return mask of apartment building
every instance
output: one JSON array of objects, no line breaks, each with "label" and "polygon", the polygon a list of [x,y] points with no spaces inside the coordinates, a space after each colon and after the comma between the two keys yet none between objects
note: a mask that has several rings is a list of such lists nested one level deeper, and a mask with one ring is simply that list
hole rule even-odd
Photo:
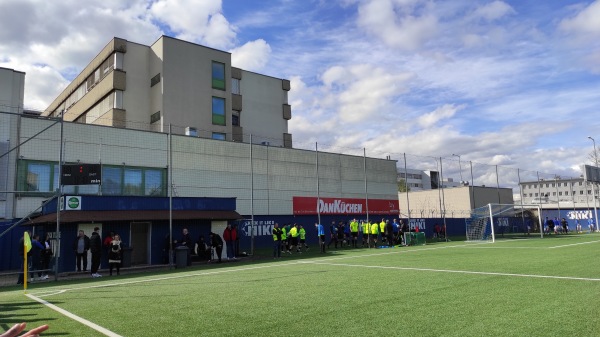
[{"label": "apartment building", "polygon": [[289,81],[232,67],[230,53],[162,35],[156,42],[149,46],[114,37],[50,105],[42,115],[56,117],[63,116],[65,121],[125,128],[164,132],[222,140],[248,142],[251,134],[253,143],[292,148],[292,135],[288,133],[288,122],[291,118],[291,107],[288,103]]}]

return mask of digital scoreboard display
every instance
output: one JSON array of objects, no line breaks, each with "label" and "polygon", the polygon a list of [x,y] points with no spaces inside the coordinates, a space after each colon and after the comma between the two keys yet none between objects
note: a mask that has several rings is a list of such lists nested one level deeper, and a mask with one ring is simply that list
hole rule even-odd
[{"label": "digital scoreboard display", "polygon": [[101,185],[101,164],[66,164],[62,166],[61,185]]}]

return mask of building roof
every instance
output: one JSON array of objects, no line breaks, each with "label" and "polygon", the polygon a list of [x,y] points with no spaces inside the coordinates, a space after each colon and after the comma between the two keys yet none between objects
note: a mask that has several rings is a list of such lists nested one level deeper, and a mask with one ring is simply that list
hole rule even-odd
[{"label": "building roof", "polygon": [[[118,210],[116,211],[60,211],[60,223],[87,222],[117,221],[124,220],[134,221],[155,220],[169,220],[169,210]],[[172,210],[172,219],[177,220],[195,219],[234,220],[243,218],[240,214],[235,211],[211,210]],[[57,222],[56,213],[51,213],[34,218],[23,225],[32,225],[39,224],[52,223]]]}]

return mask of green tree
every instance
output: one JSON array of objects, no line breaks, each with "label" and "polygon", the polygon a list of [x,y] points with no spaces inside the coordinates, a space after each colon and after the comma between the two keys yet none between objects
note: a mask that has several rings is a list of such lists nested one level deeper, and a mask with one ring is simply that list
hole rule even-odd
[{"label": "green tree", "polygon": [[398,187],[398,192],[405,192],[410,191],[410,187],[408,187],[405,180],[403,179],[399,179],[397,183]]}]

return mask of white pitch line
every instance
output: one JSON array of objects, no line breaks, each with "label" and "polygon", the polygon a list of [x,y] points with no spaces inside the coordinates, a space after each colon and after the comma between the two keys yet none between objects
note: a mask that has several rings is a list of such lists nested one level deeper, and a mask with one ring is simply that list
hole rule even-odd
[{"label": "white pitch line", "polygon": [[405,267],[383,266],[358,265],[354,264],[326,263],[304,261],[299,263],[323,265],[350,267],[359,267],[366,268],[385,269],[404,270],[419,271],[423,271],[447,273],[472,274],[479,275],[505,276],[534,278],[557,279],[571,280],[590,281],[600,281],[600,278],[569,277],[567,276],[538,275],[532,274],[519,274],[509,273],[489,272],[468,271],[460,270],[449,270],[439,269],[423,268]]},{"label": "white pitch line", "polygon": [[479,249],[548,249],[545,247],[527,247],[513,246],[509,247],[497,246],[492,246],[482,247],[479,246],[475,247],[468,247],[466,248]]},{"label": "white pitch line", "polygon": [[[303,262],[299,261],[291,261],[286,263],[280,263],[241,268],[234,268],[230,269],[188,274],[146,279],[120,282],[108,283],[82,287],[78,287],[59,289],[53,292],[46,291],[38,293],[37,296],[42,297],[46,297],[60,294],[74,290],[81,290],[126,285],[153,282],[199,276],[216,275],[218,274],[267,268],[298,264]],[[329,261],[365,257],[379,256],[383,255],[408,253],[433,250],[444,249],[459,247],[466,247],[474,245],[490,244],[486,242],[484,243],[473,243],[462,245],[445,246],[407,250],[409,249],[399,248],[398,250],[374,253],[359,255],[353,255],[340,257],[322,258],[321,257],[313,258],[318,261]],[[302,260],[306,262],[311,260]]]},{"label": "white pitch line", "polygon": [[579,245],[587,244],[600,242],[600,240],[596,240],[596,241],[583,242],[571,244],[561,245],[557,246],[547,247],[550,249],[566,247],[572,246]]},{"label": "white pitch line", "polygon": [[26,296],[54,310],[72,319],[93,329],[107,336],[112,337],[122,337],[122,336],[113,332],[90,321],[76,315],[70,312],[48,302],[42,299],[30,294],[26,294]]},{"label": "white pitch line", "polygon": [[168,280],[200,276],[214,275],[239,271],[244,271],[267,268],[298,264],[298,261],[289,261],[291,262],[256,266],[252,267],[229,269],[198,273],[178,275],[165,277],[138,280],[119,282],[101,284],[90,286],[59,289],[54,292],[42,292],[37,295],[40,297],[45,297],[64,293],[68,291],[78,290],[82,290],[108,287],[125,285],[145,283]]}]

